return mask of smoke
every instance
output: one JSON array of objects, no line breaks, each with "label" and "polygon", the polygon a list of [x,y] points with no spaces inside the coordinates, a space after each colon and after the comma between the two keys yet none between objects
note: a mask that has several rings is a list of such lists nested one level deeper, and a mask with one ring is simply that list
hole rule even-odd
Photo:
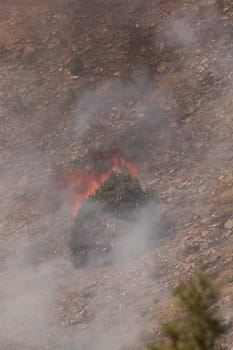
[{"label": "smoke", "polygon": [[[149,214],[146,208],[139,212],[135,221],[127,224],[130,231],[130,238],[121,240],[117,249],[113,250],[112,256],[115,266],[107,267],[107,279],[102,281],[100,263],[97,259],[92,261],[92,267],[78,270],[73,267],[69,255],[65,256],[70,236],[71,213],[72,209],[65,195],[61,194],[55,194],[51,197],[50,173],[44,156],[39,152],[22,147],[18,153],[23,156],[23,159],[12,156],[10,164],[6,162],[1,182],[3,196],[2,201],[1,221],[5,224],[1,241],[0,304],[2,315],[0,326],[1,346],[8,348],[42,348],[48,347],[53,348],[62,347],[86,349],[104,349],[110,346],[117,347],[130,341],[134,341],[140,331],[135,320],[138,316],[137,306],[130,302],[131,293],[121,278],[121,274],[128,276],[127,265],[142,255],[148,248],[147,240],[153,229],[147,221]],[[97,282],[92,289],[93,297],[83,296],[89,288],[88,284],[96,279],[93,275],[97,275]],[[70,283],[81,302],[81,306],[76,305],[76,299],[70,298]],[[114,279],[118,275],[116,294],[112,284]],[[67,304],[60,316],[60,308],[63,303]],[[67,288],[68,292],[68,299],[64,301]],[[64,320],[67,314],[68,326]],[[120,306],[118,300],[122,298]]]},{"label": "smoke", "polygon": [[191,46],[191,47],[196,43],[198,39],[197,37],[194,29],[190,23],[190,18],[184,18],[182,19],[174,19],[174,21],[170,22],[169,21],[168,29],[168,33],[167,37],[170,45],[176,45],[187,46]]},{"label": "smoke", "polygon": [[75,266],[79,267],[85,265],[96,266],[115,265],[128,263],[133,261],[149,251],[154,249],[158,245],[159,239],[166,233],[161,218],[161,214],[159,210],[159,204],[155,200],[145,204],[140,208],[132,210],[125,218],[112,215],[106,210],[100,208],[100,204],[92,203],[89,199],[88,203],[84,203],[83,210],[81,209],[75,221],[70,245],[73,255],[73,259]]},{"label": "smoke", "polygon": [[72,160],[79,159],[85,161],[85,157],[90,162],[89,154],[92,152],[104,152],[110,149],[121,149],[126,156],[140,164],[140,170],[144,175],[148,173],[146,167],[149,166],[145,155],[151,153],[151,148],[155,146],[155,154],[161,153],[162,148],[164,153],[172,146],[173,138],[169,125],[173,116],[162,107],[172,99],[172,95],[171,91],[168,87],[164,88],[162,92],[157,89],[157,82],[151,78],[148,71],[142,70],[140,74],[134,73],[127,82],[116,78],[99,85],[90,91],[85,92],[80,98],[78,103],[73,107],[73,131],[69,138],[72,140],[78,136],[78,142],[72,142],[71,150],[72,156]]},{"label": "smoke", "polygon": [[50,279],[50,265],[44,269],[43,265],[36,269],[31,265],[25,256],[30,248],[29,244],[21,238],[12,243],[7,253],[7,259],[1,269],[1,299],[0,306],[2,315],[0,325],[1,345],[5,347],[12,346],[34,346],[37,344],[43,344],[47,331],[51,325],[49,324],[53,319],[53,314],[51,308],[53,304],[55,293],[55,285]]},{"label": "smoke", "polygon": [[115,263],[120,263],[124,262],[131,261],[136,258],[141,256],[158,245],[159,239],[163,234],[161,231],[161,220],[159,210],[159,204],[155,202],[151,202],[137,212],[136,218],[132,221],[122,225],[124,229],[125,234],[121,235],[122,237],[118,243],[116,248],[113,253]]},{"label": "smoke", "polygon": [[[101,262],[97,259],[91,260],[91,267],[76,270],[72,265],[70,256],[64,256],[64,251],[70,238],[70,224],[71,208],[68,204],[65,196],[59,197],[59,205],[53,209],[54,204],[49,196],[49,174],[43,177],[45,162],[42,157],[36,167],[31,158],[30,152],[24,151],[24,167],[29,178],[19,177],[20,172],[18,168],[21,163],[14,158],[11,177],[5,168],[5,175],[2,179],[2,183],[6,188],[11,187],[11,199],[3,201],[2,205],[6,207],[6,211],[1,218],[3,222],[7,221],[6,226],[11,225],[12,232],[4,231],[1,240],[0,307],[2,314],[0,325],[1,346],[8,348],[47,348],[67,347],[71,349],[106,349],[110,346],[116,348],[129,342],[134,342],[141,330],[136,321],[140,311],[137,302],[132,302],[131,298],[135,292],[129,291],[128,284],[123,278],[130,279],[127,269],[131,263],[132,275],[136,287],[138,278],[134,275],[139,274],[140,283],[143,287],[143,280],[148,280],[147,276],[142,275],[141,267],[134,267],[134,263],[148,250],[149,238],[152,233],[156,235],[156,227],[151,224],[151,216],[156,217],[157,208],[151,207],[140,209],[134,221],[120,223],[120,227],[126,227],[130,231],[127,240],[123,235],[117,247],[113,250],[111,258],[114,264],[101,271]],[[27,221],[33,214],[23,212],[28,209],[37,213],[32,221]],[[20,220],[17,224],[10,222],[18,216]],[[38,181],[34,184],[34,171],[38,177]],[[12,194],[19,191],[18,197]],[[72,294],[78,296],[73,299]],[[153,223],[157,223],[157,217]],[[65,308],[61,310],[63,304]]]}]

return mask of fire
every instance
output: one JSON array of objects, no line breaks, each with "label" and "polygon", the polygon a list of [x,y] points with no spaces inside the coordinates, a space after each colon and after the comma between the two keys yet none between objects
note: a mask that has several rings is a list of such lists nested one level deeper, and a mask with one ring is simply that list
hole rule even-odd
[{"label": "fire", "polygon": [[81,169],[77,169],[68,174],[54,177],[54,181],[57,187],[64,190],[68,192],[70,197],[73,204],[73,211],[72,216],[75,217],[81,207],[83,202],[89,197],[93,195],[100,186],[111,176],[115,173],[125,170],[132,176],[136,176],[138,172],[137,166],[124,156],[120,150],[113,150],[109,156],[101,156],[100,158],[104,166],[104,170],[96,172],[96,170],[90,171],[86,171]]}]

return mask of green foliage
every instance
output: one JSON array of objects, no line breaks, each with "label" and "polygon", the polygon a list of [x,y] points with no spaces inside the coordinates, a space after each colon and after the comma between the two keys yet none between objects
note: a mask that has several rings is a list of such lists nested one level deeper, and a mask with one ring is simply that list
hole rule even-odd
[{"label": "green foliage", "polygon": [[193,280],[182,282],[178,287],[174,289],[174,294],[178,299],[184,311],[182,320],[178,322],[170,322],[164,325],[164,331],[169,341],[163,344],[153,344],[148,346],[150,350],[211,350],[218,349],[217,341],[221,335],[225,332],[224,328],[218,313],[217,301],[218,299],[218,289],[214,283],[210,274],[209,274],[203,270]]},{"label": "green foliage", "polygon": [[119,216],[120,216],[129,211],[133,210],[142,205],[145,201],[145,194],[137,178],[132,176],[127,173],[117,173],[108,178],[104,183],[96,192],[93,198],[97,203],[101,205],[103,209],[111,212]]}]

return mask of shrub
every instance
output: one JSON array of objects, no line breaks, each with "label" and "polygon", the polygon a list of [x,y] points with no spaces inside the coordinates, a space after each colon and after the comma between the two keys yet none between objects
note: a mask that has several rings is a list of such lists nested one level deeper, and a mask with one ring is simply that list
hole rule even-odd
[{"label": "shrub", "polygon": [[178,322],[169,322],[164,325],[164,330],[165,334],[168,339],[168,342],[160,344],[154,343],[147,347],[151,350],[210,350],[219,349],[217,342],[218,338],[226,331],[221,321],[217,305],[218,295],[218,289],[214,283],[210,274],[202,270],[195,279],[181,283],[178,287],[174,289],[174,294],[178,299],[184,312],[182,319]]},{"label": "shrub", "polygon": [[124,235],[130,231],[130,224],[137,214],[137,210],[148,203],[152,196],[148,196],[148,193],[144,192],[137,178],[132,176],[127,173],[116,173],[106,180],[95,193],[93,196],[88,198],[80,209],[76,217],[71,234],[70,247],[75,265],[78,265],[86,262],[97,255],[101,252],[107,256],[112,249],[112,245],[114,241],[119,239],[122,234]]},{"label": "shrub", "polygon": [[108,178],[104,183],[96,192],[93,198],[97,203],[101,205],[103,209],[109,212],[113,213],[119,217],[126,216],[123,214],[130,212],[138,207],[143,205],[146,198],[145,193],[142,189],[140,184],[137,178],[132,176],[127,173],[117,173]]}]

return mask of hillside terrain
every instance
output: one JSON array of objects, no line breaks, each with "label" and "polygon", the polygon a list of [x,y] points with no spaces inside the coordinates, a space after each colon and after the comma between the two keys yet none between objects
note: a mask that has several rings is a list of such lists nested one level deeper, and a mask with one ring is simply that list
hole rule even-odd
[{"label": "hillside terrain", "polygon": [[[82,350],[143,349],[146,341],[161,338],[160,324],[176,315],[176,308],[169,292],[181,279],[190,277],[202,263],[207,263],[222,283],[221,307],[224,319],[231,323],[233,304],[232,248],[233,244],[233,79],[233,4],[231,0],[144,0],[88,0],[39,0],[1,0],[0,7],[0,198],[0,306],[2,317],[0,323],[0,348],[5,349],[78,349]],[[164,229],[164,234],[158,238],[157,249],[148,249],[145,254],[125,262],[125,254],[130,254],[137,245],[145,244],[144,233],[147,229],[148,216],[142,214],[138,223],[131,224],[136,233],[135,240],[125,242],[114,266],[74,268],[70,260],[69,241],[73,223],[72,204],[67,192],[59,190],[53,183],[53,175],[70,173],[78,168],[90,172],[97,167],[99,156],[117,148],[137,166],[141,185],[157,191],[159,198],[156,211],[152,215]],[[233,328],[223,340],[223,348],[231,350],[233,345]]]}]

